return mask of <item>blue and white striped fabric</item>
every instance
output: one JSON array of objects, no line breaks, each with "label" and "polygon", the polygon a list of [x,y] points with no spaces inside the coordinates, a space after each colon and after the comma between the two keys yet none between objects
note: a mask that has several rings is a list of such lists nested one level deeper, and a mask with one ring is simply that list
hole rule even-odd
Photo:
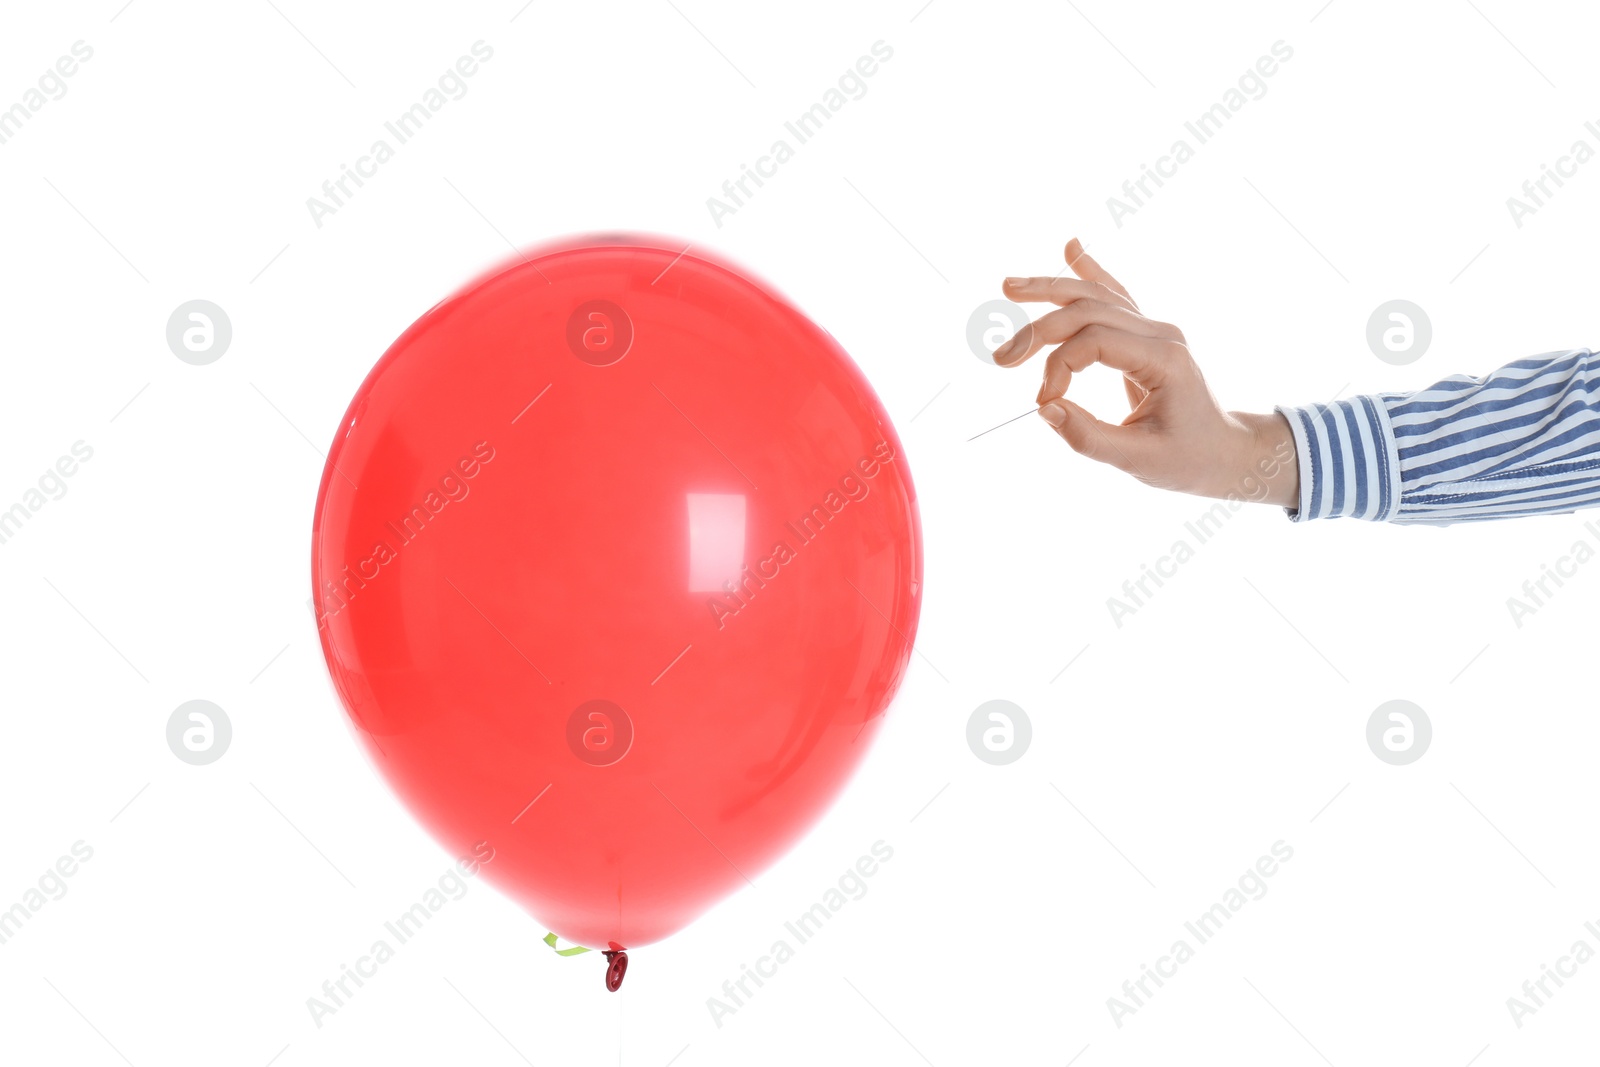
[{"label": "blue and white striped fabric", "polygon": [[1600,504],[1600,359],[1586,349],[1550,353],[1513,362],[1483,377],[1453,376],[1413,393],[1384,393],[1298,407],[1277,407],[1290,423],[1296,443],[1300,478],[1299,507],[1288,512],[1295,521],[1343,517],[1402,523],[1438,524],[1564,512]]}]

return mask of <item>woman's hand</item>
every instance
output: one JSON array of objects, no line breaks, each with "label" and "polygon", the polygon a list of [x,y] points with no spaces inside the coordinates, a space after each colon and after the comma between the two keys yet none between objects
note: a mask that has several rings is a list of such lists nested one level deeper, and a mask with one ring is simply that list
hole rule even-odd
[{"label": "woman's hand", "polygon": [[[1077,453],[1122,469],[1150,486],[1210,497],[1235,497],[1295,507],[1298,499],[1298,473],[1293,435],[1284,416],[1224,412],[1212,395],[1178,327],[1143,316],[1127,289],[1083,251],[1077,238],[1066,246],[1066,260],[1078,278],[1007,278],[1003,293],[1016,302],[1049,302],[1060,306],[1031,323],[993,353],[997,366],[1016,367],[1048,343],[1058,345],[1047,357],[1037,401],[1042,416]],[[1098,362],[1121,372],[1132,412],[1118,425],[1101,421],[1065,397],[1072,377]]]}]

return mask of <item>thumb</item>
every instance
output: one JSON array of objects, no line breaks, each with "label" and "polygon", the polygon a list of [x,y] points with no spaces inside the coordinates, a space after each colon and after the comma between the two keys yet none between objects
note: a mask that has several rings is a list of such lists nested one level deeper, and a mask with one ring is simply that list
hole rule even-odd
[{"label": "thumb", "polygon": [[1064,398],[1056,398],[1040,407],[1040,415],[1075,451],[1087,458],[1108,464],[1129,473],[1138,474],[1136,462],[1140,441],[1139,432],[1129,427],[1107,423],[1098,419],[1078,405]]}]

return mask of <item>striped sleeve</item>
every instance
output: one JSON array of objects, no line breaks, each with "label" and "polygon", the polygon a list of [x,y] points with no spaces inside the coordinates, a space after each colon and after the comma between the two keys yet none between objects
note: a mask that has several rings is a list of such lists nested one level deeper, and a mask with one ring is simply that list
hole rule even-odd
[{"label": "striped sleeve", "polygon": [[1294,521],[1340,517],[1417,524],[1440,524],[1564,512],[1600,504],[1600,359],[1586,349],[1550,353],[1513,362],[1483,377],[1453,376],[1417,392],[1376,394],[1276,410],[1288,420],[1295,439],[1300,479],[1298,508],[1286,509]]}]

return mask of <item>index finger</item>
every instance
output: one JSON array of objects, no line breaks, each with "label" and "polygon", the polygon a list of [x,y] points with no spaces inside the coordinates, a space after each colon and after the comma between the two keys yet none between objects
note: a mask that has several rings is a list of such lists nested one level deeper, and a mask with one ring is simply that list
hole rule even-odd
[{"label": "index finger", "polygon": [[1064,395],[1074,374],[1083,372],[1094,363],[1099,363],[1118,371],[1147,391],[1161,385],[1180,354],[1181,347],[1169,340],[1099,325],[1091,325],[1059,346],[1047,357],[1042,383],[1036,400],[1040,404]]},{"label": "index finger", "polygon": [[1110,273],[1084,251],[1079,239],[1075,237],[1068,242],[1065,251],[1065,258],[1068,265],[1080,278],[1102,284],[1123,296],[1137,309],[1137,305],[1128,290]]}]

